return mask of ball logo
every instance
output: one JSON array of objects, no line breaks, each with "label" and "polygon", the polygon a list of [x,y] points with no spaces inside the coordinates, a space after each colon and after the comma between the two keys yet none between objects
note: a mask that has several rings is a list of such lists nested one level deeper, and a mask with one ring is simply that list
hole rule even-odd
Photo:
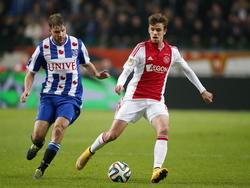
[{"label": "ball logo", "polygon": [[164,66],[162,66],[151,64],[147,64],[146,67],[146,71],[148,72],[152,72],[161,73],[162,74],[167,72],[168,70],[168,68]]}]

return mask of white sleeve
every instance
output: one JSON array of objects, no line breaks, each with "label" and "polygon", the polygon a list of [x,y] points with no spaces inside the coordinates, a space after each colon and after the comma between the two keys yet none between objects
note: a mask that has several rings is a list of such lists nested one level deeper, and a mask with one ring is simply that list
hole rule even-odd
[{"label": "white sleeve", "polygon": [[117,85],[121,85],[124,86],[124,84],[125,84],[128,77],[132,71],[129,69],[124,69],[120,76],[119,77],[117,83]]},{"label": "white sleeve", "polygon": [[117,85],[122,85],[122,86],[126,83],[127,79],[130,74],[134,69],[136,66],[140,61],[141,53],[140,53],[143,48],[141,48],[141,43],[139,43],[133,50],[128,58],[128,59],[123,66],[123,71],[119,77],[117,83]]},{"label": "white sleeve", "polygon": [[118,79],[117,84],[117,85],[121,85],[123,86],[125,84],[128,77],[133,70],[135,66],[136,62],[136,60],[132,57],[130,56],[126,62],[123,67],[124,68],[121,74]]},{"label": "white sleeve", "polygon": [[173,64],[174,66],[178,66],[183,72],[187,78],[188,78],[191,83],[195,85],[195,86],[199,91],[201,93],[205,91],[206,90],[194,72],[189,66],[188,64],[183,58],[180,54],[178,50],[179,49],[173,48],[173,56],[174,60]]}]

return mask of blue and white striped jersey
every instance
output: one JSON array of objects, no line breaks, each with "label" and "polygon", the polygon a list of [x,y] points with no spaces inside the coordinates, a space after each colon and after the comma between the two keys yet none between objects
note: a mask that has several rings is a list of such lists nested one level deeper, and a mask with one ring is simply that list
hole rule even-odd
[{"label": "blue and white striped jersey", "polygon": [[38,45],[35,51],[31,57],[27,66],[28,70],[35,73],[39,71],[40,67],[44,68],[46,72],[46,76],[45,80],[42,85],[41,93],[60,95],[73,96],[81,99],[83,91],[81,80],[80,68],[79,65],[84,64],[90,63],[89,55],[85,46],[82,41],[72,36],[67,35],[65,44],[61,46],[58,46],[54,44],[51,37],[47,38],[40,43]]}]

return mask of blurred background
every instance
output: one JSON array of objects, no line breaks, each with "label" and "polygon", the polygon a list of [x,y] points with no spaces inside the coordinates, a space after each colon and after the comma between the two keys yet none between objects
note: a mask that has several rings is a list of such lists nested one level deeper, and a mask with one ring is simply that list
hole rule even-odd
[{"label": "blurred background", "polygon": [[166,103],[169,108],[184,109],[204,109],[249,110],[250,106],[250,2],[246,0],[150,0],[0,0],[0,107],[36,108],[39,100],[39,94],[44,73],[39,73],[33,87],[33,92],[26,104],[19,104],[19,96],[23,90],[23,81],[25,74],[25,66],[37,43],[49,36],[47,19],[50,14],[59,12],[65,16],[68,33],[83,40],[90,53],[91,60],[99,70],[107,69],[113,75],[111,79],[99,82],[83,71],[84,77],[83,82],[85,90],[84,97],[84,109],[114,109],[120,96],[116,96],[113,89],[117,78],[121,72],[123,64],[135,45],[142,41],[148,40],[147,23],[148,16],[154,13],[160,12],[166,15],[169,20],[168,30],[166,37],[168,43],[179,48],[183,56],[208,90],[214,93],[214,103],[208,106],[204,104],[198,92],[179,70],[171,70],[166,87]]}]

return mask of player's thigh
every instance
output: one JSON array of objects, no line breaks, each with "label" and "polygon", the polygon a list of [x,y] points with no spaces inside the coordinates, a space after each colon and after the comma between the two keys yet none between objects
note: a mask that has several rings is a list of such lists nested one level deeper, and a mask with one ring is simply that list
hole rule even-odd
[{"label": "player's thigh", "polygon": [[168,118],[169,115],[168,110],[166,106],[163,102],[156,101],[152,101],[152,103],[148,106],[144,115],[147,120],[152,124],[152,120],[156,117],[160,115],[163,115]]},{"label": "player's thigh", "polygon": [[161,114],[156,116],[152,119],[151,124],[152,126],[156,131],[158,135],[164,135],[168,134],[169,130],[169,116],[164,114]]},{"label": "player's thigh", "polygon": [[143,115],[145,110],[145,104],[143,102],[137,101],[133,101],[127,100],[129,101],[123,101],[120,107],[117,111],[115,115],[115,120],[122,120],[128,123],[132,122],[133,123],[140,119]]},{"label": "player's thigh", "polygon": [[[73,104],[71,103],[65,103],[61,104],[57,107],[56,112],[56,120],[58,124],[59,122],[63,124],[64,125],[68,124],[67,125],[67,127],[70,123],[71,125],[78,117],[80,113],[80,109]],[[64,118],[59,118],[62,117]]]}]

